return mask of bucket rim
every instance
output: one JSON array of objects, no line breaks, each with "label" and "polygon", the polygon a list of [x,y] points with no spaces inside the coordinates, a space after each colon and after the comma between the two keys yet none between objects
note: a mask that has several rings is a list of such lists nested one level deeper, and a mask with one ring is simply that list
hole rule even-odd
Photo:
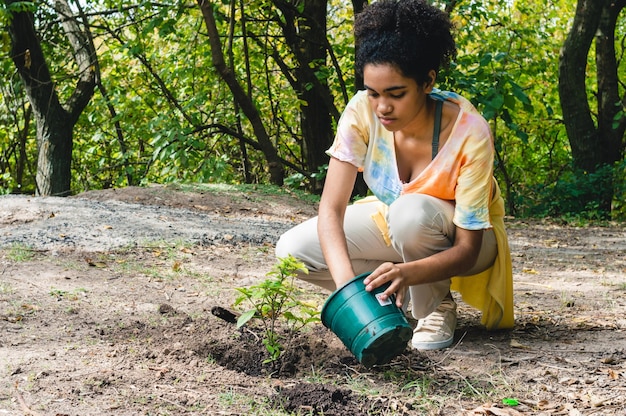
[{"label": "bucket rim", "polygon": [[325,321],[325,312],[327,309],[327,307],[338,295],[340,293],[351,284],[357,281],[362,280],[368,276],[373,272],[369,271],[371,272],[366,272],[358,275],[353,278],[347,282],[342,286],[331,293],[324,303],[321,310],[320,317],[323,324]]}]

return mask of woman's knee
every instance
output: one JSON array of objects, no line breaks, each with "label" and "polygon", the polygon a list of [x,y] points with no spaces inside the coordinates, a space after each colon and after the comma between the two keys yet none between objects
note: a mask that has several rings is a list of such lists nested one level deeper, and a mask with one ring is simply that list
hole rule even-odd
[{"label": "woman's knee", "polygon": [[388,222],[390,233],[394,238],[403,239],[411,239],[421,235],[435,234],[453,236],[454,228],[452,225],[452,219],[454,212],[454,206],[449,202],[426,195],[418,194],[411,194],[400,197],[389,207]]},{"label": "woman's knee", "polygon": [[[288,248],[289,247],[288,242],[288,238],[285,237],[286,233],[279,237],[279,239],[276,243],[275,250],[275,256],[278,258],[283,258],[288,256],[289,255]],[[287,233],[289,232],[288,230]]]},{"label": "woman's knee", "polygon": [[319,240],[317,235],[316,224],[313,220],[309,220],[290,229],[280,236],[276,244],[275,251],[276,257],[281,258],[287,257],[291,255],[296,258],[303,261],[318,257],[318,252],[321,252],[321,248],[319,248]]},{"label": "woman's knee", "polygon": [[298,235],[294,228],[292,228],[281,235],[279,239],[276,244],[275,250],[275,254],[277,258],[282,258],[287,257],[291,255],[297,258],[301,258],[303,250],[307,247],[300,244],[302,240]]}]

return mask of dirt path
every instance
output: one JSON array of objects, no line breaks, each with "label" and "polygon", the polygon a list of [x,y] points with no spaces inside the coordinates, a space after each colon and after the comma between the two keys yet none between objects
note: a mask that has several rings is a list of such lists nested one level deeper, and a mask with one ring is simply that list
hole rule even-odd
[{"label": "dirt path", "polygon": [[[359,365],[333,334],[318,324],[301,334],[289,349],[280,369],[264,364],[264,351],[254,327],[241,331],[210,313],[215,305],[230,308],[238,292],[234,289],[261,282],[274,263],[273,243],[283,230],[315,214],[315,207],[286,194],[279,196],[212,188],[188,192],[166,186],[90,192],[70,199],[0,196],[0,415],[285,415],[289,414],[358,415],[488,414],[599,415],[626,415],[626,228],[622,225],[598,228],[571,228],[550,224],[509,221],[508,228],[514,264],[516,328],[510,331],[484,332],[475,311],[461,303],[455,346],[443,351],[423,353],[408,351],[386,366],[369,370]],[[305,300],[321,305],[327,295],[303,284]],[[502,399],[516,399],[518,406],[503,405]]]}]

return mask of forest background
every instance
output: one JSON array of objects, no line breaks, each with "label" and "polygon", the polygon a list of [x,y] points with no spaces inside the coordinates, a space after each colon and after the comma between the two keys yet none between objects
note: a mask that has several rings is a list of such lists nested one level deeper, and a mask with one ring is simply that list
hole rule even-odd
[{"label": "forest background", "polygon": [[[268,183],[320,193],[327,161],[325,152],[334,137],[334,128],[347,101],[362,84],[352,69],[355,47],[352,32],[354,14],[366,6],[366,1],[309,0],[135,1],[82,1],[55,0],[32,2],[4,0],[0,3],[0,179],[0,192],[66,196],[94,189],[173,182]],[[433,2],[448,11],[456,25],[459,54],[450,69],[439,75],[437,87],[461,93],[473,102],[491,124],[496,146],[495,172],[505,195],[508,215],[519,217],[552,216],[578,221],[626,218],[625,93],[626,67],[624,63],[626,19],[619,17],[626,1],[452,0]],[[364,195],[365,189],[360,182],[354,193]]]}]

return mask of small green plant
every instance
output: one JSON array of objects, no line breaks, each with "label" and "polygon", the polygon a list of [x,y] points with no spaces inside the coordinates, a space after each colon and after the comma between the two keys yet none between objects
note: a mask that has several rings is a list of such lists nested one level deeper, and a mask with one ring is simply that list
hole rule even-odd
[{"label": "small green plant", "polygon": [[9,246],[7,253],[7,257],[11,260],[17,262],[25,262],[31,260],[34,252],[32,248],[26,245],[18,243],[16,243]]},{"label": "small green plant", "polygon": [[309,273],[304,264],[289,254],[288,258],[280,258],[271,271],[265,275],[269,277],[260,284],[245,288],[236,288],[241,293],[234,303],[235,307],[246,301],[251,304],[252,308],[241,314],[237,322],[237,328],[241,327],[254,318],[261,319],[264,331],[263,343],[269,354],[269,358],[264,363],[274,362],[279,359],[281,353],[285,348],[281,342],[284,337],[277,332],[279,320],[284,320],[287,325],[286,341],[290,341],[296,333],[308,324],[320,321],[318,310],[302,301],[297,297],[302,291],[293,284],[298,271]]},{"label": "small green plant", "polygon": [[69,292],[63,290],[57,289],[50,289],[52,290],[48,293],[52,296],[57,298],[57,300],[59,300],[65,297]]},{"label": "small green plant", "polygon": [[73,301],[78,300],[81,294],[85,294],[87,291],[83,288],[77,288],[70,292],[65,290],[57,289],[52,288],[49,294],[52,296],[57,298],[58,301],[64,299]]}]

